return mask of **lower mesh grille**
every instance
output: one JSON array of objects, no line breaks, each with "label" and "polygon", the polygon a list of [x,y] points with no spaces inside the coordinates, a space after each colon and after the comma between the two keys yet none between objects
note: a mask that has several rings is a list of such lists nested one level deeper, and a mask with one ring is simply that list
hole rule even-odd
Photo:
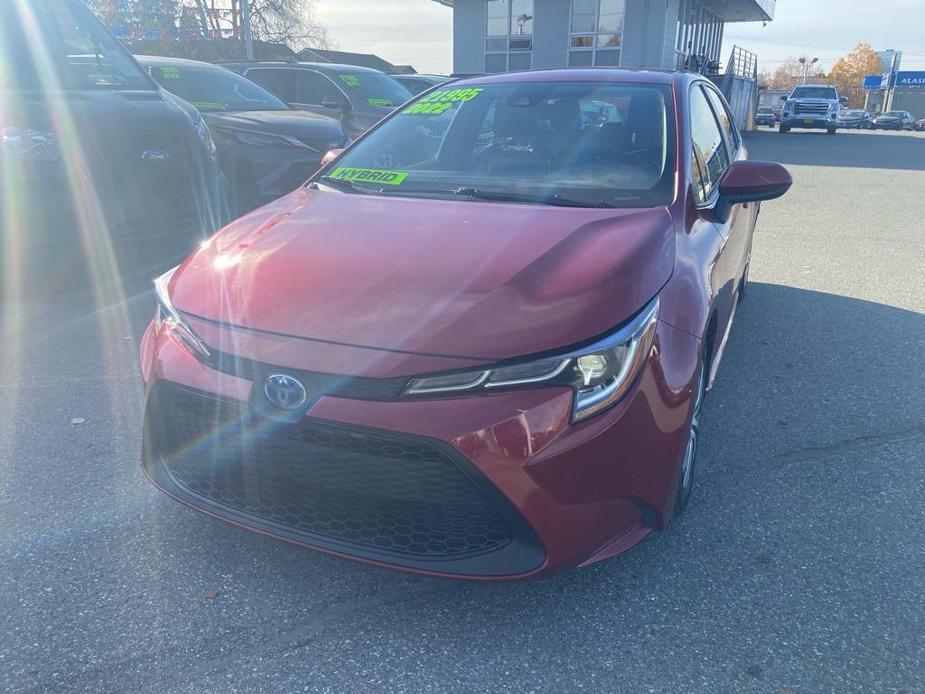
[{"label": "lower mesh grille", "polygon": [[459,465],[441,446],[423,439],[302,419],[295,423],[275,422],[253,416],[247,404],[228,401],[161,383],[147,413],[149,431],[159,460],[177,485],[201,498],[300,533],[385,553],[421,559],[450,559],[500,551],[512,542],[512,524],[479,476]]}]

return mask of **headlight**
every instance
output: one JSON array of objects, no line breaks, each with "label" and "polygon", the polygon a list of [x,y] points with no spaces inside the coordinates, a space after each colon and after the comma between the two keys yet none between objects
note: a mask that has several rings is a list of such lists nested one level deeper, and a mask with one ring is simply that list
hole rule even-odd
[{"label": "headlight", "polygon": [[239,142],[243,144],[259,147],[279,147],[301,149],[305,149],[317,151],[296,138],[291,136],[278,134],[264,133],[255,131],[232,129],[228,129],[226,132]]},{"label": "headlight", "polygon": [[212,360],[212,355],[205,343],[185,322],[179,313],[174,307],[171,301],[168,290],[169,281],[178,268],[176,267],[157,278],[154,282],[156,302],[155,327],[159,330],[165,324],[189,351],[200,360],[208,362]]},{"label": "headlight", "polygon": [[640,371],[651,348],[655,332],[659,303],[657,297],[628,323],[611,335],[590,346],[560,355],[482,370],[415,378],[408,382],[404,395],[411,397],[444,394],[463,394],[538,385],[568,385],[574,390],[572,422],[580,421],[606,410],[616,403],[627,393]]},{"label": "headlight", "polygon": [[60,151],[56,139],[53,134],[41,131],[12,127],[5,127],[0,130],[0,151],[14,155],[21,159],[34,161],[57,162],[60,158]]}]

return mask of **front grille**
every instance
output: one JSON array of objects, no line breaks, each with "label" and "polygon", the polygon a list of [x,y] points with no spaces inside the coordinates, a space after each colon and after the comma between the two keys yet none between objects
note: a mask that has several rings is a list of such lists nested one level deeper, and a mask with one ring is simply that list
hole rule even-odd
[{"label": "front grille", "polygon": [[[253,415],[249,405],[162,383],[154,391],[146,415],[146,443],[153,442],[153,454],[177,486],[206,502],[234,512],[270,525],[286,537],[294,537],[351,553],[407,565],[417,565],[436,560],[452,560],[493,553],[518,545],[513,553],[530,559],[520,570],[535,567],[543,557],[531,530],[494,487],[439,442],[382,431],[350,427],[304,418],[290,424]],[[533,551],[523,554],[524,538]]]},{"label": "front grille", "polygon": [[[127,191],[149,195],[183,192],[196,183],[196,143],[191,136],[176,132],[139,131],[128,133],[106,135],[98,139],[93,150],[94,155],[90,165],[94,172],[94,184],[98,191],[105,194],[126,195]],[[142,158],[146,152],[163,152],[167,158],[156,160]]]},{"label": "front grille", "polygon": [[828,113],[828,105],[824,103],[803,103],[797,102],[794,107],[795,114],[811,114],[816,115]]}]

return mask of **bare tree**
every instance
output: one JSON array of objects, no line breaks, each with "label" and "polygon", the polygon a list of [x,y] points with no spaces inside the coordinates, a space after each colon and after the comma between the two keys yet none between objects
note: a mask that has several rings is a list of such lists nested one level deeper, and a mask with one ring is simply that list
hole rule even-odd
[{"label": "bare tree", "polygon": [[[326,27],[317,20],[316,11],[316,0],[251,0],[251,25],[254,38],[262,41],[285,44],[297,50],[303,47],[327,48],[330,42]],[[192,0],[207,30],[219,31],[222,27],[213,10],[221,8],[230,9],[230,23],[235,35],[240,35],[241,23],[241,0],[227,0],[223,3],[215,0]]]}]

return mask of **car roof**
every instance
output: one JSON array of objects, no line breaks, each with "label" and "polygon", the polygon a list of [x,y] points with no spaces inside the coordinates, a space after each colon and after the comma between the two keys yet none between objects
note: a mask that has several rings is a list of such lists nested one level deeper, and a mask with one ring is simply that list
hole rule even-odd
[{"label": "car roof", "polygon": [[227,70],[223,66],[201,61],[179,58],[145,55],[135,55],[136,60],[140,63],[144,65],[155,67],[161,66],[197,68],[219,70]]},{"label": "car roof", "polygon": [[433,80],[448,81],[454,78],[452,78],[447,76],[421,73],[402,73],[398,74],[392,74],[391,76],[397,79],[407,78],[408,79],[413,79],[418,78],[426,80]]},{"label": "car roof", "polygon": [[387,74],[377,70],[365,67],[344,64],[330,63],[274,61],[230,61],[221,64],[241,69],[256,67],[268,67],[297,69],[301,68],[320,69],[329,70],[335,72],[370,73],[371,74]]},{"label": "car roof", "polygon": [[509,83],[531,83],[555,81],[560,82],[612,82],[668,85],[692,81],[701,76],[670,70],[614,68],[569,68],[567,69],[548,69],[467,77],[453,83],[457,85]]}]

